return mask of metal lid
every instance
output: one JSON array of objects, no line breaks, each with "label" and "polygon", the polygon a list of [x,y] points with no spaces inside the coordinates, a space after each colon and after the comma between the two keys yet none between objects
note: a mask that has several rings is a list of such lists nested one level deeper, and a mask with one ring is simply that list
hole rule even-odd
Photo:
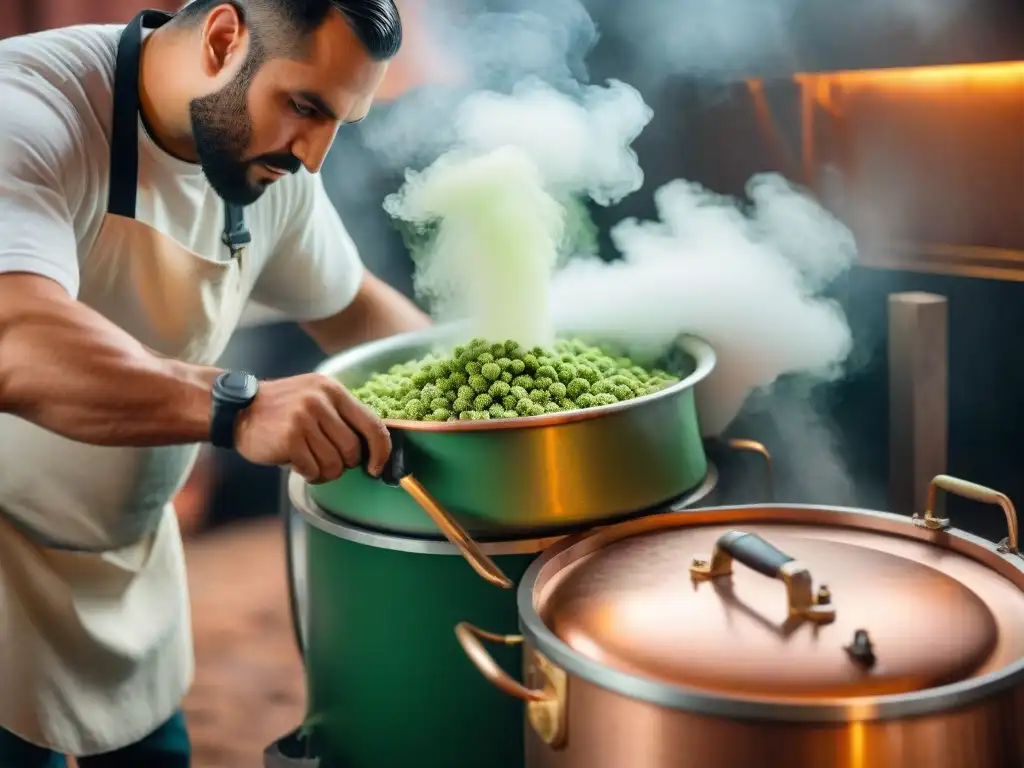
[{"label": "metal lid", "polygon": [[985,601],[958,580],[929,565],[904,556],[884,543],[893,539],[882,534],[845,540],[834,530],[754,524],[737,530],[724,526],[669,528],[613,541],[567,564],[534,597],[537,613],[554,634],[581,655],[609,667],[668,684],[743,697],[797,700],[870,696],[912,692],[963,680],[978,671],[995,651],[999,634],[996,621]]}]

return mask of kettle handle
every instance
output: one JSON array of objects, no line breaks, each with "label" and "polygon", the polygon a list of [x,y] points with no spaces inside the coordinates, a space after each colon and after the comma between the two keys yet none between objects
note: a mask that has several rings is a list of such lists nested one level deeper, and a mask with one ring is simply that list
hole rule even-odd
[{"label": "kettle handle", "polygon": [[767,577],[781,580],[786,586],[790,617],[806,619],[823,624],[832,622],[835,618],[835,610],[826,587],[821,587],[815,595],[812,576],[803,564],[775,547],[757,534],[732,530],[721,535],[716,542],[710,561],[695,558],[690,566],[691,575],[696,581],[731,575],[733,559]]}]

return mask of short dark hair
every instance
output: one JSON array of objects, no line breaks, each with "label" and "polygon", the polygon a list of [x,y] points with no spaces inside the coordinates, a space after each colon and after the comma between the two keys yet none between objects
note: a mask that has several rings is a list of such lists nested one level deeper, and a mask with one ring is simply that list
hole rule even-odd
[{"label": "short dark hair", "polygon": [[357,38],[375,61],[388,60],[399,52],[403,36],[401,20],[394,0],[194,0],[178,12],[177,19],[183,23],[199,22],[215,7],[226,4],[234,7],[244,19],[262,56],[271,56],[294,52],[296,43],[303,40],[323,23],[332,9],[339,11],[348,22]]}]

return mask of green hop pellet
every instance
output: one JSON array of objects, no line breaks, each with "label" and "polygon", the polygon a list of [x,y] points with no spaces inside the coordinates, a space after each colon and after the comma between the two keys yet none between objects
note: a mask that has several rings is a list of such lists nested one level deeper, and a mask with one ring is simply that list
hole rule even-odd
[{"label": "green hop pellet", "polygon": [[575,378],[566,386],[567,396],[575,401],[581,395],[590,391],[590,383],[584,379],[580,378]]},{"label": "green hop pellet", "polygon": [[489,387],[488,392],[492,397],[500,398],[510,393],[511,388],[509,384],[501,381],[496,381]]},{"label": "green hop pellet", "polygon": [[485,410],[491,406],[493,399],[488,393],[482,393],[477,395],[473,402],[474,409],[480,411]]},{"label": "green hop pellet", "polygon": [[483,365],[481,369],[481,375],[489,381],[496,381],[500,376],[502,372],[500,366],[493,362],[488,362]]},{"label": "green hop pellet", "polygon": [[612,391],[612,394],[616,397],[618,401],[630,400],[634,395],[633,390],[628,386],[619,384],[621,385],[616,385]]},{"label": "green hop pellet", "polygon": [[469,381],[469,385],[475,393],[480,393],[486,392],[490,385],[490,383],[486,378],[478,374],[470,377]]},{"label": "green hop pellet", "polygon": [[559,377],[556,370],[552,365],[541,365],[538,369],[536,375],[538,377],[546,377],[555,380]]},{"label": "green hop pellet", "polygon": [[514,375],[519,375],[524,373],[526,368],[525,362],[521,359],[516,359],[512,359],[510,364],[509,369]]},{"label": "green hop pellet", "polygon": [[553,399],[559,400],[567,396],[567,388],[565,384],[556,381],[549,385],[548,390]]}]

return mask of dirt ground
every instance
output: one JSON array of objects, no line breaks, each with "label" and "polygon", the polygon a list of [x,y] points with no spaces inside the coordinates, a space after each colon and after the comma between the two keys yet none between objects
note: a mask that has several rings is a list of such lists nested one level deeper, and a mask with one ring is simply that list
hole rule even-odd
[{"label": "dirt ground", "polygon": [[301,662],[294,644],[289,616],[282,527],[277,518],[246,523],[186,540],[186,549],[192,598],[196,661],[195,683],[184,705],[193,743],[194,768],[260,768],[264,747],[301,724],[304,708],[304,686]]}]

